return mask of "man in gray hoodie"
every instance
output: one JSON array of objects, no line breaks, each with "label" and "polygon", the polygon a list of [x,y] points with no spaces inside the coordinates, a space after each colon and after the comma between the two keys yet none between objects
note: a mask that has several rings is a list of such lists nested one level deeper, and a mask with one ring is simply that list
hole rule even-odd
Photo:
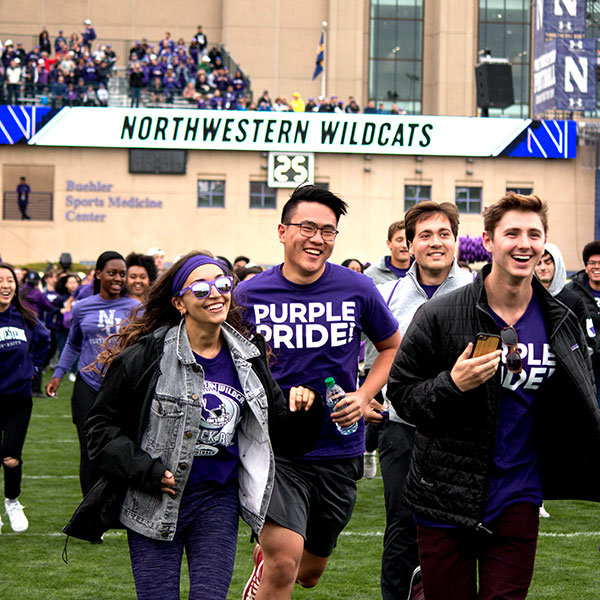
[{"label": "man in gray hoodie", "polygon": [[[459,214],[455,204],[445,202],[440,204],[429,201],[420,203],[409,209],[405,216],[405,228],[409,251],[415,260],[404,278],[380,284],[378,288],[399,323],[399,331],[403,335],[418,308],[430,299],[473,282],[472,274],[459,268],[455,256],[459,219]],[[413,513],[404,506],[403,493],[414,441],[415,427],[400,418],[390,405],[388,409],[373,399],[369,412],[365,417],[370,423],[380,423],[379,444],[379,457],[383,480],[386,511],[386,524],[382,561],[381,588],[383,600],[405,600],[408,595],[412,573],[418,565],[418,551]]]}]

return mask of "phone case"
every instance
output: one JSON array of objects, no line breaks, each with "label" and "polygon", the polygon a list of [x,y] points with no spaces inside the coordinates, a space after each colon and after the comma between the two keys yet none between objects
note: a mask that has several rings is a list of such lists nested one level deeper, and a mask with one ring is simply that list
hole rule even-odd
[{"label": "phone case", "polygon": [[498,349],[501,343],[500,335],[488,333],[478,333],[476,336],[474,347],[471,358],[473,358],[493,352]]}]

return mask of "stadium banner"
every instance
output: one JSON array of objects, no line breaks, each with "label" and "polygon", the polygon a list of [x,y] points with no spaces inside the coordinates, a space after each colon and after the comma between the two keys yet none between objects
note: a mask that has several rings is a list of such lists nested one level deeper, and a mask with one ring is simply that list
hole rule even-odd
[{"label": "stadium banner", "polygon": [[[508,156],[570,159],[576,157],[577,124],[573,121],[534,121],[527,119],[393,115],[318,113],[290,113],[172,109],[149,109],[69,107],[62,109],[26,141],[31,145],[83,147],[185,149],[243,151],[338,153],[483,157]],[[546,132],[539,137],[540,127]]]}]

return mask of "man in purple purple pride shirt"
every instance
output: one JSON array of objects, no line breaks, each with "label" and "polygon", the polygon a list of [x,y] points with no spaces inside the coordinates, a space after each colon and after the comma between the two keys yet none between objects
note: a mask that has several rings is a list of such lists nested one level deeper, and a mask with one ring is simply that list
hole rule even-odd
[{"label": "man in purple purple pride shirt", "polygon": [[[304,456],[286,457],[276,456],[276,477],[265,526],[258,537],[265,563],[261,565],[261,552],[255,551],[255,570],[244,592],[244,599],[290,598],[296,581],[304,587],[314,587],[322,574],[339,535],[350,519],[356,496],[356,480],[362,476],[362,455],[364,451],[364,412],[369,402],[384,384],[399,342],[398,324],[370,279],[349,269],[326,262],[333,252],[339,218],[346,213],[346,203],[328,191],[307,184],[296,189],[284,207],[278,230],[279,240],[284,246],[284,263],[239,284],[235,293],[236,301],[243,307],[245,320],[265,337],[274,354],[270,367],[275,379],[286,394],[295,385],[311,386],[325,398],[325,378],[332,377],[348,393],[332,416],[326,410],[320,437],[314,450]],[[357,390],[358,358],[362,331],[372,340],[379,353],[365,382]],[[344,428],[359,421],[359,428],[354,434],[344,436],[337,431],[334,421]]]},{"label": "man in purple purple pride shirt", "polygon": [[[424,595],[429,600],[449,600],[479,598],[526,599],[533,572],[542,499],[573,498],[600,501],[600,414],[595,396],[593,372],[584,335],[574,314],[555,299],[532,274],[543,253],[547,227],[547,205],[536,196],[521,196],[512,192],[484,210],[483,244],[493,257],[471,284],[427,302],[419,309],[405,334],[391,371],[387,395],[399,415],[416,426],[415,445],[405,491],[405,504],[415,512]],[[478,333],[501,335],[502,349],[473,356],[473,343]]]}]

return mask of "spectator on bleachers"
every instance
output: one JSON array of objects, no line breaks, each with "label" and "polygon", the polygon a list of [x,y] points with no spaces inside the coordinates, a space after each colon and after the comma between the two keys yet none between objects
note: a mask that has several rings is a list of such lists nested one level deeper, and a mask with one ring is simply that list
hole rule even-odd
[{"label": "spectator on bleachers", "polygon": [[287,98],[283,97],[277,97],[274,102],[272,108],[273,112],[288,112],[292,110],[288,103]]},{"label": "spectator on bleachers", "polygon": [[195,88],[198,93],[204,95],[210,94],[213,90],[208,81],[205,71],[199,71],[196,75],[195,82]]},{"label": "spectator on bleachers", "polygon": [[67,83],[66,98],[66,105],[71,106],[79,106],[81,102],[80,101],[78,90],[73,82]]},{"label": "spectator on bleachers", "polygon": [[197,25],[197,33],[195,34],[193,39],[196,43],[200,52],[202,56],[206,55],[207,51],[208,42],[206,34],[203,31],[202,25]]},{"label": "spectator on bleachers", "polygon": [[25,84],[24,91],[24,98],[35,98],[35,90],[39,75],[38,67],[36,58],[32,57],[29,61],[25,68],[24,79]]},{"label": "spectator on bleachers", "polygon": [[38,66],[37,93],[42,94],[47,91],[48,85],[48,71],[46,67],[46,60],[42,57],[37,60]]},{"label": "spectator on bleachers", "polygon": [[81,37],[78,33],[74,32],[70,36],[68,44],[64,46],[60,45],[56,53],[57,54],[64,52],[64,49],[71,50],[79,52],[81,48],[82,41]]},{"label": "spectator on bleachers", "polygon": [[[67,41],[65,37],[63,35],[63,30],[59,30],[58,34],[59,34],[56,38],[54,42],[54,53],[58,53],[62,44],[67,45]],[[41,48],[41,52],[46,51],[48,55],[51,55],[51,50],[45,50]],[[41,42],[40,45],[41,46]]]},{"label": "spectator on bleachers", "polygon": [[313,112],[316,110],[317,106],[314,100],[314,97],[310,96],[312,97],[309,97],[308,101],[305,105],[305,107],[304,111],[307,112]]},{"label": "spectator on bleachers", "polygon": [[292,95],[292,99],[290,103],[293,112],[305,112],[305,104],[300,93],[295,91]]},{"label": "spectator on bleachers", "polygon": [[165,102],[171,104],[173,103],[175,94],[178,90],[177,80],[175,77],[172,67],[169,66],[165,75],[162,81],[163,94],[165,98]]},{"label": "spectator on bleachers", "polygon": [[163,90],[161,78],[160,76],[155,75],[152,80],[148,87],[151,102],[155,104],[162,102],[163,96]]},{"label": "spectator on bleachers", "polygon": [[88,49],[88,52],[91,52],[91,43],[95,40],[97,36],[90,19],[84,19],[84,26],[85,28],[82,34],[82,39],[81,39],[83,47]]},{"label": "spectator on bleachers", "polygon": [[59,108],[65,105],[66,100],[67,90],[64,76],[59,74],[55,84],[51,88],[51,102],[52,108]]},{"label": "spectator on bleachers", "polygon": [[12,40],[8,39],[10,40],[6,40],[2,54],[1,59],[5,69],[8,69],[12,60],[16,57],[14,46]]},{"label": "spectator on bleachers", "polygon": [[27,62],[27,53],[23,47],[22,41],[18,41],[16,46],[15,53],[16,57],[19,58],[20,64],[23,66],[25,66]]},{"label": "spectator on bleachers", "polygon": [[235,76],[232,80],[233,87],[238,97],[245,96],[248,84],[247,79],[243,76],[242,72],[238,69],[235,74]]},{"label": "spectator on bleachers", "polygon": [[19,105],[20,90],[22,75],[22,67],[19,58],[15,57],[10,62],[8,67],[6,70],[7,94],[7,103],[10,105]]},{"label": "spectator on bleachers", "polygon": [[223,110],[223,99],[221,93],[219,89],[215,89],[212,97],[210,98],[208,103],[210,108],[213,110]]},{"label": "spectator on bleachers", "polygon": [[89,84],[86,88],[82,96],[82,102],[84,106],[98,106],[98,100],[96,92],[93,85]]},{"label": "spectator on bleachers", "polygon": [[377,109],[375,106],[375,101],[373,100],[369,100],[368,103],[363,112],[365,114],[377,114]]},{"label": "spectator on bleachers", "polygon": [[349,101],[345,108],[345,112],[351,114],[355,114],[360,112],[360,108],[355,99],[353,96],[349,96]]},{"label": "spectator on bleachers", "polygon": [[99,85],[104,85],[107,89],[108,83],[110,68],[105,59],[97,63],[96,69],[97,77]]},{"label": "spectator on bleachers", "polygon": [[40,52],[45,50],[49,55],[52,51],[52,48],[48,32],[45,26],[39,34],[39,48]]},{"label": "spectator on bleachers", "polygon": [[197,102],[200,95],[196,90],[193,81],[189,81],[185,86],[182,93],[182,97],[190,103],[190,104],[197,105]]},{"label": "spectator on bleachers", "polygon": [[129,51],[129,61],[140,61],[144,59],[146,53],[144,49],[140,40],[137,40],[135,44]]},{"label": "spectator on bleachers", "polygon": [[109,106],[108,105],[109,93],[104,83],[100,83],[96,93],[98,100],[99,105],[105,107]]},{"label": "spectator on bleachers", "polygon": [[267,105],[268,107],[269,108],[264,108],[261,110],[271,110],[272,102],[270,98],[268,90],[265,90],[260,97],[257,102],[257,106],[259,107],[262,105]]},{"label": "spectator on bleachers", "polygon": [[139,108],[140,102],[143,84],[143,75],[141,66],[139,63],[135,63],[129,75],[129,84],[130,106],[131,107]]}]

